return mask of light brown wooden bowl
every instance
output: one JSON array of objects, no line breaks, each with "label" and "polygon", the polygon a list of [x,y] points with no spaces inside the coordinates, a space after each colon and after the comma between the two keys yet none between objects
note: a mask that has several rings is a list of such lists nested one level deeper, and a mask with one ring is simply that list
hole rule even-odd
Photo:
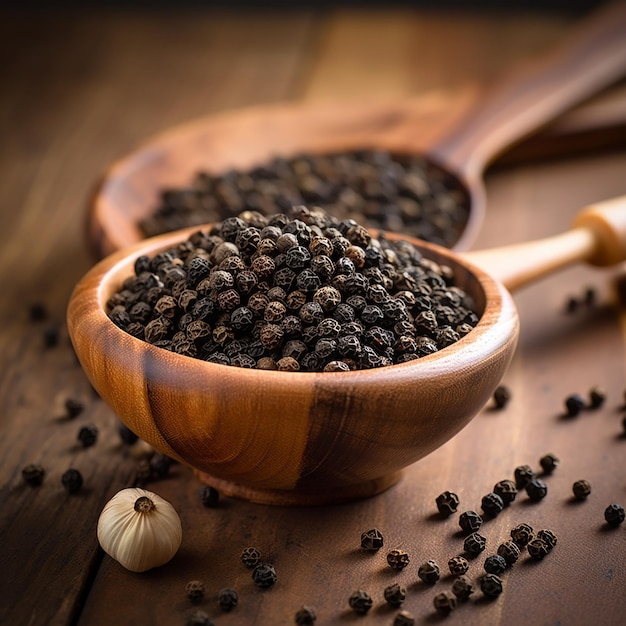
[{"label": "light brown wooden bowl", "polygon": [[435,354],[408,363],[375,369],[341,373],[299,373],[253,370],[214,364],[168,352],[135,338],[116,327],[105,314],[105,302],[132,272],[135,259],[142,254],[153,254],[185,240],[197,227],[147,240],[100,262],[78,284],[68,305],[68,329],[78,357],[94,388],[133,431],[164,453],[192,467],[227,494],[272,504],[313,504],[351,500],[374,495],[398,481],[401,470],[431,452],[459,432],[485,404],[505,372],[514,351],[518,334],[518,315],[509,293],[486,273],[444,249],[412,240],[427,256],[451,266],[456,274],[456,284],[468,291],[477,304],[481,318],[476,328],[456,343]]}]

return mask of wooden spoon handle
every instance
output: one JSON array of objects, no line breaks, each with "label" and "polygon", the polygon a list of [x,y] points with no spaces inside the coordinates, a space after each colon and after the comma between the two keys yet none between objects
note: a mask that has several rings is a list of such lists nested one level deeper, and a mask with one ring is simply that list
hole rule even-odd
[{"label": "wooden spoon handle", "polygon": [[571,230],[559,235],[535,241],[481,251],[466,253],[463,257],[483,269],[506,286],[510,290],[516,289],[568,265],[581,261],[600,266],[609,266],[626,260],[626,195],[617,198],[590,205],[581,211],[575,219]]},{"label": "wooden spoon handle", "polygon": [[461,172],[470,177],[479,175],[488,164],[502,151],[572,107],[615,81],[626,73],[626,2],[618,0],[601,9],[585,20],[548,56],[511,74],[488,91],[429,152],[432,158],[457,172]]}]

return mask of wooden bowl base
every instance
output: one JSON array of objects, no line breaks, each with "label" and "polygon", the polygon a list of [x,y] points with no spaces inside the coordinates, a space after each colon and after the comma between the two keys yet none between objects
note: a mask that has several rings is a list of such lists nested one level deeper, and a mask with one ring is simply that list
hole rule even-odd
[{"label": "wooden bowl base", "polygon": [[241,499],[264,505],[285,506],[317,506],[343,503],[365,499],[381,493],[391,487],[399,481],[402,475],[402,471],[392,473],[374,480],[347,486],[321,490],[308,490],[300,489],[291,491],[287,490],[254,488],[217,478],[206,473],[194,469],[194,474],[202,483],[212,486],[225,496]]}]

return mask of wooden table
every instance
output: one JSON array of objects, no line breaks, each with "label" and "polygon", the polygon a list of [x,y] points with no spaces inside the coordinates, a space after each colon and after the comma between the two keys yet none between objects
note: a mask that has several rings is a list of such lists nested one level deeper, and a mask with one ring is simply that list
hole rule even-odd
[{"label": "wooden table", "polygon": [[[523,325],[519,349],[505,380],[514,395],[509,407],[499,413],[486,408],[452,441],[407,471],[400,484],[376,498],[350,505],[309,509],[267,507],[224,498],[215,510],[201,506],[198,484],[188,469],[175,465],[169,478],[149,485],[178,509],[185,531],[181,550],[168,565],[144,574],[129,573],[99,550],[95,534],[97,518],[106,500],[133,481],[137,463],[117,435],[117,417],[94,395],[73,354],[62,319],[72,287],[93,261],[85,245],[83,216],[91,189],[106,165],[158,130],[205,113],[245,105],[290,100],[417,96],[440,98],[443,107],[455,91],[487,83],[515,62],[541,51],[564,34],[576,18],[567,14],[521,11],[490,13],[345,9],[325,12],[142,12],[131,10],[60,13],[3,13],[0,28],[2,98],[0,102],[1,257],[3,296],[0,300],[1,417],[0,460],[0,623],[16,625],[63,624],[100,625],[183,624],[197,608],[206,611],[217,624],[290,624],[302,603],[316,606],[319,624],[391,624],[396,613],[383,603],[382,589],[395,580],[409,588],[405,606],[421,624],[439,621],[432,607],[432,596],[451,587],[449,576],[430,589],[417,579],[418,564],[434,558],[447,573],[446,561],[463,549],[456,516],[443,521],[436,515],[435,496],[448,489],[460,494],[462,510],[480,508],[480,498],[519,464],[537,465],[542,454],[553,451],[561,460],[544,501],[532,504],[523,494],[497,518],[483,525],[491,553],[514,525],[522,521],[557,532],[559,544],[543,562],[533,564],[526,556],[504,575],[505,592],[497,601],[486,601],[480,592],[448,618],[455,624],[623,624],[626,607],[626,526],[608,531],[602,511],[611,501],[626,504],[626,441],[620,424],[624,385],[624,312],[610,290],[614,272],[575,267],[515,295]],[[626,143],[610,150],[528,161],[528,146],[508,156],[508,165],[491,169],[487,179],[489,210],[477,246],[504,244],[559,232],[585,203],[626,193]],[[256,589],[238,554],[246,545],[256,545],[278,570],[278,584],[267,592]],[[584,394],[596,383],[608,391],[607,405],[569,420],[563,417],[563,398],[574,391]],[[369,616],[357,617],[348,607],[347,598],[357,587],[370,591],[375,601]],[[376,555],[360,551],[360,533],[374,526],[383,532],[387,545]],[[78,495],[67,496],[59,478],[69,466],[81,470],[86,484]],[[240,604],[231,614],[221,614],[216,603],[217,591],[227,585],[239,590]],[[568,296],[581,296],[588,285],[596,289],[598,302],[569,315],[563,312]],[[412,565],[396,575],[384,563],[387,548],[408,550]],[[34,489],[22,483],[21,468],[35,461],[48,471],[43,485]],[[95,423],[101,431],[96,446],[83,450],[75,438],[80,425]],[[185,597],[184,587],[191,578],[205,581],[207,598],[196,608]],[[578,478],[588,478],[594,490],[586,503],[573,503],[570,486]],[[63,403],[67,397],[82,399],[87,408],[76,420],[65,419]],[[42,335],[50,322],[61,326],[59,345],[45,349]],[[50,312],[46,323],[29,320],[29,306],[42,301]],[[477,558],[469,570],[473,580],[481,574],[483,558]]]}]

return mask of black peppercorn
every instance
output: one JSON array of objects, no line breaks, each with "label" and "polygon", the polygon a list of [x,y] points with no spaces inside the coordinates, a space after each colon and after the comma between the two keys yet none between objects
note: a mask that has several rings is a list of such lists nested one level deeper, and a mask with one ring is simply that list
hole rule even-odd
[{"label": "black peppercorn", "polygon": [[439,513],[443,516],[448,516],[457,511],[459,503],[459,497],[454,493],[449,491],[445,491],[439,495],[436,499],[436,503]]},{"label": "black peppercorn", "polygon": [[604,513],[604,517],[607,523],[611,526],[616,527],[623,523],[625,518],[625,512],[624,507],[616,503],[612,503],[605,509]]},{"label": "black peppercorn", "polygon": [[[210,508],[215,508],[218,504],[220,495],[218,490],[208,485],[206,485],[201,488],[199,493],[201,502],[205,507]],[[242,556],[243,559],[243,553]],[[260,554],[259,557],[260,560]]]},{"label": "black peppercorn", "polygon": [[481,507],[484,513],[490,517],[494,517],[498,515],[504,508],[504,504],[503,500],[500,496],[492,492],[485,495],[481,500]]},{"label": "black peppercorn", "polygon": [[365,550],[372,551],[376,551],[383,547],[384,543],[384,539],[382,534],[379,530],[375,529],[370,530],[366,531],[361,534],[361,548]]},{"label": "black peppercorn", "polygon": [[218,596],[218,603],[221,610],[226,611],[230,611],[237,606],[238,602],[238,594],[234,589],[230,588],[224,588],[219,591]]},{"label": "black peppercorn", "polygon": [[519,558],[520,554],[520,549],[516,543],[512,541],[507,541],[499,545],[497,550],[497,554],[503,557],[507,564],[509,566],[513,565]]},{"label": "black peppercorn", "polygon": [[466,537],[464,541],[464,551],[468,554],[472,556],[476,556],[486,548],[486,539],[476,531]]},{"label": "black peppercorn", "polygon": [[124,424],[120,423],[118,426],[118,433],[122,442],[128,445],[132,445],[138,441],[138,436]]},{"label": "black peppercorn", "polygon": [[415,619],[413,615],[409,612],[405,610],[401,610],[394,618],[393,626],[415,626]]},{"label": "black peppercorn", "polygon": [[539,539],[545,543],[549,551],[550,551],[555,547],[557,542],[557,538],[554,532],[550,530],[546,529],[542,529],[537,532],[536,538]]},{"label": "black peppercorn", "polygon": [[469,533],[477,532],[482,525],[483,521],[482,517],[474,511],[470,510],[463,513],[459,516],[459,525],[464,533],[468,534]]},{"label": "black peppercorn", "polygon": [[370,595],[366,592],[362,590],[355,590],[351,595],[349,599],[349,606],[357,613],[363,615],[367,613],[371,608],[373,604],[373,601]]},{"label": "black peppercorn", "polygon": [[67,398],[65,402],[66,415],[70,419],[75,418],[81,414],[85,408],[83,403],[79,400],[72,398]]},{"label": "black peppercorn", "polygon": [[29,314],[31,321],[36,322],[45,320],[48,316],[48,312],[46,306],[42,303],[36,302],[31,305],[29,310]]},{"label": "black peppercorn", "polygon": [[534,532],[531,526],[522,522],[512,529],[511,528],[510,534],[513,541],[518,547],[523,548],[527,546],[529,542],[533,539]]},{"label": "black peppercorn", "polygon": [[[43,342],[45,348],[52,348],[57,346],[59,342],[60,331],[57,324],[50,324],[43,330]],[[120,319],[120,324],[126,325],[130,320],[127,315],[122,319],[124,320]]]},{"label": "black peppercorn", "polygon": [[495,390],[493,394],[494,405],[496,409],[500,410],[506,407],[509,402],[511,398],[511,393],[509,389],[503,385],[499,385]]},{"label": "black peppercorn", "polygon": [[242,552],[240,558],[243,564],[250,569],[256,567],[260,563],[261,557],[261,553],[257,548],[253,547],[246,547]]},{"label": "black peppercorn", "polygon": [[410,559],[408,554],[404,551],[398,549],[394,549],[389,552],[386,557],[389,567],[394,570],[401,570],[405,568],[409,563]]},{"label": "black peppercorn", "polygon": [[473,586],[469,580],[466,576],[460,576],[452,583],[452,591],[459,601],[467,601],[474,591]]},{"label": "black peppercorn", "polygon": [[193,612],[189,617],[187,621],[187,626],[214,626],[214,622],[211,620],[206,612],[200,610]]},{"label": "black peppercorn", "polygon": [[586,480],[582,479],[574,482],[572,487],[573,493],[575,498],[579,500],[584,500],[590,495],[591,491],[591,484]]},{"label": "black peppercorn", "polygon": [[457,600],[455,596],[447,592],[442,592],[433,597],[433,605],[436,611],[445,615],[449,614],[452,610],[456,609],[457,605]]},{"label": "black peppercorn", "polygon": [[205,586],[203,582],[198,580],[192,580],[187,583],[185,589],[186,594],[190,601],[196,603],[200,602],[204,597],[206,590]]},{"label": "black peppercorn", "polygon": [[526,484],[525,489],[527,494],[530,499],[534,501],[538,501],[546,497],[547,493],[547,484],[543,481],[537,478],[534,478]]},{"label": "black peppercorn", "polygon": [[307,626],[315,623],[317,617],[316,612],[314,608],[309,606],[303,606],[295,613],[295,623],[300,626]]},{"label": "black peppercorn", "polygon": [[439,580],[440,576],[440,568],[434,560],[429,560],[418,567],[418,576],[424,583],[429,584],[435,584]]},{"label": "black peppercorn", "polygon": [[454,576],[459,576],[463,575],[467,572],[469,568],[469,564],[467,560],[462,556],[455,556],[448,561],[448,565],[450,573]]},{"label": "black peppercorn", "polygon": [[75,469],[71,468],[66,471],[62,474],[61,481],[63,486],[69,494],[73,494],[78,492],[82,487],[83,483],[83,479],[81,473]]},{"label": "black peppercorn", "polygon": [[565,399],[566,412],[569,417],[573,417],[578,416],[585,406],[585,402],[583,398],[578,394],[572,394]]},{"label": "black peppercorn", "polygon": [[606,394],[605,390],[600,387],[596,386],[591,389],[589,393],[590,403],[589,405],[591,409],[597,409],[603,406],[603,405],[606,400]]},{"label": "black peppercorn", "polygon": [[22,476],[25,482],[31,486],[40,486],[43,482],[45,475],[45,470],[41,465],[37,464],[29,464],[23,468],[22,472]]},{"label": "black peppercorn", "polygon": [[552,453],[548,453],[540,458],[539,462],[545,474],[551,474],[556,468],[560,462],[558,458]]},{"label": "black peppercorn", "polygon": [[506,479],[500,481],[494,485],[493,492],[499,496],[502,500],[505,506],[511,504],[515,500],[518,490],[514,482],[510,480]]},{"label": "black peppercorn", "polygon": [[268,563],[260,563],[253,569],[252,577],[255,584],[260,588],[268,588],[274,585],[277,579],[277,575],[274,566]]},{"label": "black peppercorn", "polygon": [[91,424],[92,425],[87,425],[80,428],[77,438],[85,448],[93,446],[96,442],[98,437],[98,429],[95,425]]},{"label": "black peppercorn", "polygon": [[550,551],[548,547],[545,542],[540,539],[535,538],[529,542],[527,546],[528,552],[530,556],[533,560],[542,560]]},{"label": "black peppercorn", "polygon": [[150,461],[151,479],[161,479],[167,477],[169,473],[172,461],[171,458],[166,455],[162,454],[155,454]]},{"label": "black peppercorn", "polygon": [[497,597],[503,592],[503,583],[501,578],[497,575],[488,573],[483,576],[480,581],[481,590],[486,597],[492,599]]},{"label": "black peppercorn", "polygon": [[503,556],[496,554],[497,555],[492,555],[487,558],[484,563],[484,568],[487,573],[492,574],[500,575],[504,572],[507,566],[507,562]]},{"label": "black peppercorn", "polygon": [[396,608],[400,607],[404,601],[406,597],[406,588],[396,583],[384,588],[384,599],[391,607]]},{"label": "black peppercorn", "polygon": [[517,489],[521,489],[525,487],[528,482],[533,479],[535,475],[533,469],[528,465],[522,465],[515,468],[514,472],[514,476],[515,482]]}]

